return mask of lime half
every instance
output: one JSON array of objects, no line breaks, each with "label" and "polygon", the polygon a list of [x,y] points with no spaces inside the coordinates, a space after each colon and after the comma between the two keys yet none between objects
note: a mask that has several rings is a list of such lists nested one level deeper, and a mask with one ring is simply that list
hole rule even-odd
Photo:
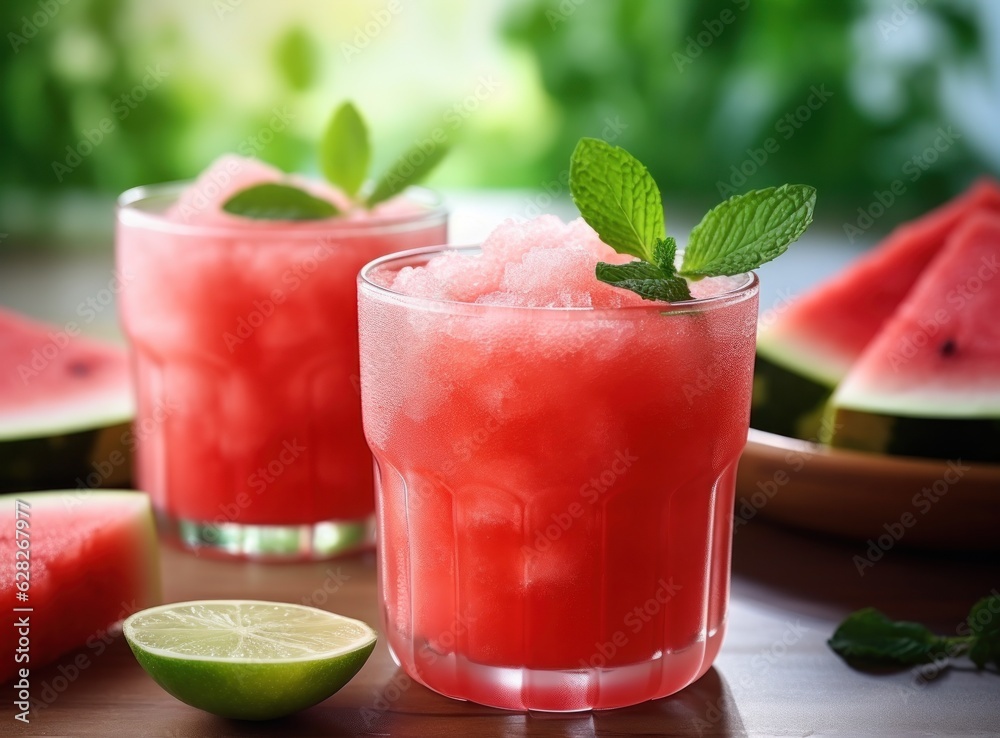
[{"label": "lime half", "polygon": [[176,698],[192,706],[228,718],[263,720],[284,716],[320,702],[335,693],[359,671],[374,649],[377,633],[365,623],[312,607],[285,603],[243,600],[204,600],[163,605],[135,613],[124,622],[123,632],[137,660],[159,685]]}]

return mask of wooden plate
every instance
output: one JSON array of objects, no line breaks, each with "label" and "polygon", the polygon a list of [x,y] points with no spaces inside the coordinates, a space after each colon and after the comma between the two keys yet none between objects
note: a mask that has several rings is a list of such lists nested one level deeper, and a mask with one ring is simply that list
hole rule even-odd
[{"label": "wooden plate", "polygon": [[897,457],[827,448],[811,443],[752,429],[737,472],[736,528],[758,516],[798,527],[859,539],[869,544],[871,560],[895,545],[961,550],[1000,551],[1000,464]]}]

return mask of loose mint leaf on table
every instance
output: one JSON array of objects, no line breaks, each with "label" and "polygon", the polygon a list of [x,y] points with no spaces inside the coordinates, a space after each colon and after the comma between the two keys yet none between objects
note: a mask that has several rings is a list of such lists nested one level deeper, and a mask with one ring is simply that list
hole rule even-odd
[{"label": "loose mint leaf on table", "polygon": [[1000,669],[1000,596],[993,595],[982,599],[973,606],[968,617],[968,625],[974,637],[970,647],[969,656],[978,668],[984,668],[991,664]]},{"label": "loose mint leaf on table", "polygon": [[733,197],[714,207],[691,232],[680,273],[693,277],[732,275],[750,271],[784,253],[790,244],[801,236],[812,220],[816,194],[814,188],[804,185],[783,185],[779,187],[753,191]]},{"label": "loose mint leaf on table", "polygon": [[228,213],[254,219],[298,221],[329,218],[338,214],[339,210],[330,202],[317,198],[298,188],[284,184],[268,183],[253,186],[238,192],[223,204],[223,210]]},{"label": "loose mint leaf on table", "polygon": [[891,620],[874,608],[867,608],[849,615],[840,625],[829,640],[828,645],[845,660],[872,663],[883,663],[899,665],[914,665],[928,663],[940,658],[955,658],[967,655],[980,670],[990,665],[1000,668],[1000,596],[993,595],[982,599],[973,606],[967,619],[968,635],[938,636],[918,623]]},{"label": "loose mint leaf on table", "polygon": [[842,622],[828,642],[829,646],[845,659],[874,662],[886,662],[904,665],[928,663],[948,652],[948,639],[938,637],[925,627],[917,623],[891,620],[874,608],[866,608],[852,614]]},{"label": "loose mint leaf on table", "polygon": [[631,255],[652,263],[654,243],[666,236],[661,196],[658,187],[646,167],[624,150],[599,139],[582,138],[573,152],[570,165],[570,192],[585,221],[597,232],[602,241],[619,253]]},{"label": "loose mint leaf on table", "polygon": [[370,164],[371,152],[367,127],[356,107],[351,102],[345,102],[335,111],[328,124],[322,139],[320,149],[320,161],[323,174],[329,181],[338,186],[350,197],[355,197],[367,177]]},{"label": "loose mint leaf on table", "polygon": [[749,192],[729,199],[714,208],[692,232],[680,270],[675,270],[676,241],[666,235],[661,197],[658,187],[646,168],[625,150],[597,139],[582,138],[572,154],[570,170],[570,193],[583,218],[598,234],[602,241],[619,253],[637,257],[640,261],[625,266],[599,262],[595,270],[596,279],[635,292],[646,299],[672,301],[692,299],[685,277],[695,280],[708,276],[729,276],[751,271],[784,252],[806,229],[812,221],[816,191],[807,185],[790,185]]},{"label": "loose mint leaf on table", "polygon": [[376,183],[373,190],[366,200],[366,204],[369,208],[378,203],[389,199],[407,188],[424,180],[446,155],[450,146],[446,140],[440,141],[435,138],[428,138],[422,142],[414,145],[400,157]]}]

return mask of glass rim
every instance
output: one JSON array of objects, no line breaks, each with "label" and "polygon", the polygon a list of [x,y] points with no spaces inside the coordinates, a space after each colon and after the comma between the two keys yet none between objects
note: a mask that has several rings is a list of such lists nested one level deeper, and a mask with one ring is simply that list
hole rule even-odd
[{"label": "glass rim", "polygon": [[206,224],[178,222],[168,219],[162,214],[140,209],[141,204],[157,198],[169,198],[174,202],[184,189],[196,180],[180,180],[132,187],[122,192],[116,200],[115,212],[116,222],[122,223],[127,215],[129,225],[136,225],[151,230],[182,235],[230,237],[237,235],[242,239],[272,240],[278,232],[283,240],[300,238],[311,239],[338,234],[353,236],[362,234],[366,236],[405,232],[446,222],[449,212],[442,197],[437,191],[421,186],[409,186],[403,193],[422,206],[421,210],[411,214],[375,217],[361,220],[330,218],[308,221],[265,221],[281,224],[281,228],[259,228],[259,221],[235,222],[231,224]]},{"label": "glass rim", "polygon": [[418,308],[441,312],[487,312],[500,311],[527,312],[537,314],[566,314],[581,315],[614,314],[620,317],[624,314],[671,313],[685,313],[714,309],[747,300],[758,292],[759,278],[753,271],[731,276],[746,278],[738,286],[712,296],[676,302],[647,301],[643,304],[601,307],[594,307],[498,305],[411,295],[390,288],[372,280],[372,273],[392,262],[424,257],[424,263],[435,255],[451,252],[480,252],[480,245],[438,245],[411,249],[386,254],[367,263],[358,274],[359,290],[371,290],[386,298]]}]

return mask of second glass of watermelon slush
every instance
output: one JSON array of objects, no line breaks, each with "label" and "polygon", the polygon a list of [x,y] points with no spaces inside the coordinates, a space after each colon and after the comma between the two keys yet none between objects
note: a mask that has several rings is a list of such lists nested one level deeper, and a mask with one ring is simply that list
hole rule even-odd
[{"label": "second glass of watermelon slush", "polygon": [[[358,374],[356,274],[365,263],[389,252],[447,242],[447,215],[436,195],[417,188],[376,208],[327,219],[303,221],[252,220],[222,212],[221,205],[235,191],[285,176],[255,161],[225,156],[190,186],[140,187],[125,193],[118,203],[117,264],[125,286],[119,300],[123,325],[131,344],[137,395],[136,483],[151,495],[162,531],[186,547],[216,555],[275,560],[322,558],[372,544],[374,502],[371,457],[362,433]],[[320,183],[298,181],[298,185],[334,202],[338,194]]]},{"label": "second glass of watermelon slush", "polygon": [[548,215],[527,224],[506,223],[478,249],[424,250],[380,258],[361,272],[359,301],[364,429],[377,461],[378,549],[383,629],[393,656],[412,678],[445,695],[509,709],[563,711],[621,707],[673,694],[705,674],[719,650],[726,624],[736,465],[747,438],[757,309],[757,278],[752,274],[702,280],[690,286],[695,300],[655,304],[594,279],[594,263],[628,259],[612,252],[582,220],[566,225]]}]

